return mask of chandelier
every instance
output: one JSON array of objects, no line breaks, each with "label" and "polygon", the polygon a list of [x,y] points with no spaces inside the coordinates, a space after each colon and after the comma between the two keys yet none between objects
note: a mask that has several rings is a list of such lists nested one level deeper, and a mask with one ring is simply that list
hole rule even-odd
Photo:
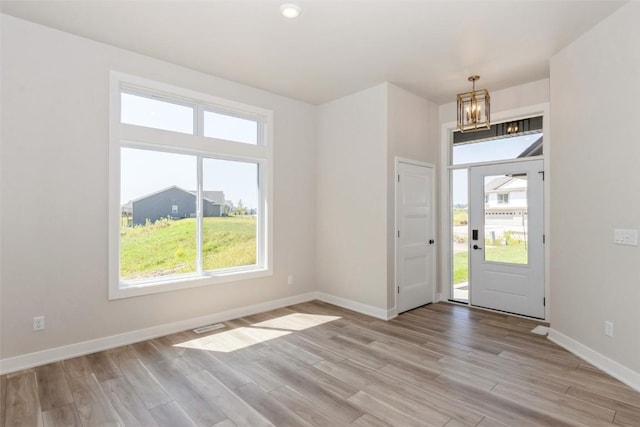
[{"label": "chandelier", "polygon": [[481,78],[475,74],[467,79],[472,82],[472,92],[461,93],[457,95],[457,125],[460,132],[483,130],[488,130],[490,127],[490,97],[489,92],[485,89],[475,90],[475,82]]}]

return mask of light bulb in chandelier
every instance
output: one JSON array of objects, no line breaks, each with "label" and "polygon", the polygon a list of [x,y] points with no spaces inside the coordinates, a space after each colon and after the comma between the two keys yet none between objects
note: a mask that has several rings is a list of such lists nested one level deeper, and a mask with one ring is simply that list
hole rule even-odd
[{"label": "light bulb in chandelier", "polygon": [[484,89],[478,90],[475,89],[475,83],[480,77],[475,75],[469,77],[468,81],[472,82],[472,92],[457,94],[457,121],[458,127],[462,132],[480,130],[485,130],[490,128],[490,99],[488,91]]}]

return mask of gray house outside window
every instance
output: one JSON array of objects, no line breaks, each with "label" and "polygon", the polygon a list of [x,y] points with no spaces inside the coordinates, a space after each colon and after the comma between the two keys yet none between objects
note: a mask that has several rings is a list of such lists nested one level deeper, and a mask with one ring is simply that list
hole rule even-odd
[{"label": "gray house outside window", "polygon": [[[144,225],[147,220],[154,222],[161,218],[179,219],[196,217],[196,191],[189,191],[176,186],[171,187],[152,193],[131,201],[126,204],[131,206],[132,216],[132,225]],[[203,217],[219,217],[224,215],[224,191],[203,191]]]}]

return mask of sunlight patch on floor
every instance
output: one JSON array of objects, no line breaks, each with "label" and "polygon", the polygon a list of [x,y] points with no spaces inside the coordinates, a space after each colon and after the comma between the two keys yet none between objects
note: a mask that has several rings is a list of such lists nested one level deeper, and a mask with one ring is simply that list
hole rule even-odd
[{"label": "sunlight patch on floor", "polygon": [[255,344],[267,341],[291,334],[290,331],[245,327],[239,328],[180,343],[174,346],[180,347],[219,352],[231,352],[245,348]]},{"label": "sunlight patch on floor", "polygon": [[321,315],[302,313],[294,313],[254,324],[250,327],[241,327],[231,330],[216,333],[202,337],[176,344],[174,346],[179,347],[218,352],[231,352],[245,348],[255,344],[261,343],[288,335],[295,331],[299,331],[318,326],[340,319],[342,318],[338,316]]},{"label": "sunlight patch on floor", "polygon": [[342,318],[338,316],[332,316],[312,314],[302,313],[294,313],[273,319],[253,324],[254,327],[262,327],[298,331],[317,326]]}]

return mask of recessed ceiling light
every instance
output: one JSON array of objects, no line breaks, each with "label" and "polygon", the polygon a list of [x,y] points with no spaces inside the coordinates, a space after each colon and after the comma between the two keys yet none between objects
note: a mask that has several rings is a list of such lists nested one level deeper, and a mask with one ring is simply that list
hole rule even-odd
[{"label": "recessed ceiling light", "polygon": [[280,7],[281,14],[286,18],[293,19],[297,18],[300,14],[301,10],[299,6],[295,4],[291,3],[286,3],[288,4],[282,4]]}]

